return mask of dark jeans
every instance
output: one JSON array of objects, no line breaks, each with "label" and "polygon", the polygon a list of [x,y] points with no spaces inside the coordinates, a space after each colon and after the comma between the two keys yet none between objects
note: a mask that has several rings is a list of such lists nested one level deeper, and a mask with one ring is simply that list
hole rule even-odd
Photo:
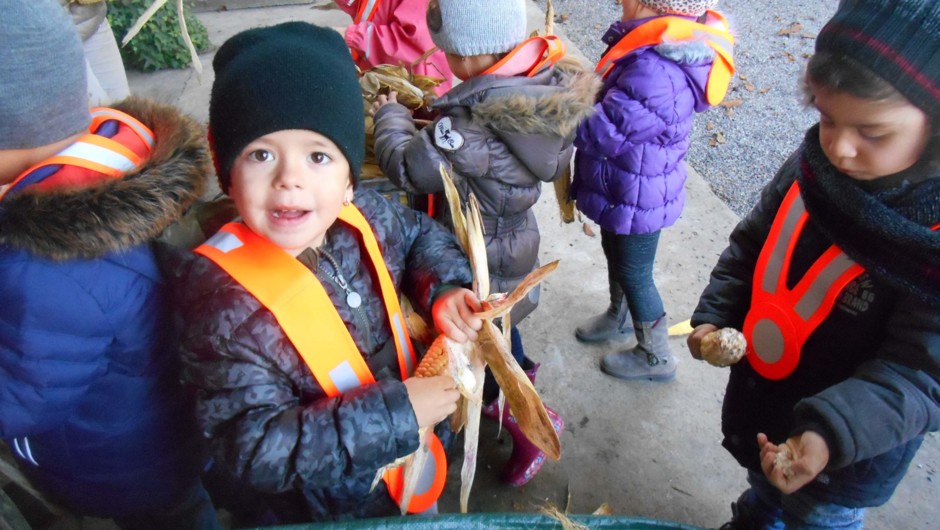
[{"label": "dark jeans", "polygon": [[791,495],[784,495],[770,483],[762,473],[748,471],[748,481],[751,487],[735,502],[735,522],[741,528],[758,528],[762,530],[819,530],[826,529],[859,530],[863,528],[865,510],[861,508],[852,508],[831,503],[820,502],[799,490]]},{"label": "dark jeans", "polygon": [[601,234],[601,242],[611,277],[619,283],[625,295],[633,320],[639,322],[652,322],[658,320],[664,313],[664,306],[653,279],[654,262],[659,239],[660,231],[647,234],[631,235],[623,235],[602,229]]}]

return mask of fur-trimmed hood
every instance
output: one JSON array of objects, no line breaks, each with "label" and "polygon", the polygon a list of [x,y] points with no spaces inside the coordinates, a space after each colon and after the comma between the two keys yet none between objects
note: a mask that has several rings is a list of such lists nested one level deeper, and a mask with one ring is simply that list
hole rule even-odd
[{"label": "fur-trimmed hood", "polygon": [[542,135],[554,135],[565,137],[574,132],[581,121],[592,113],[596,95],[602,85],[599,77],[587,69],[577,59],[565,58],[553,67],[531,77],[499,77],[490,75],[473,78],[456,87],[437,101],[433,107],[465,106],[470,107],[474,120],[496,131],[509,134]]},{"label": "fur-trimmed hood", "polygon": [[121,179],[107,181],[87,188],[34,192],[28,189],[4,200],[0,209],[0,243],[30,252],[40,257],[57,260],[80,258],[89,259],[142,244],[156,237],[168,226],[179,219],[182,214],[204,191],[211,168],[209,152],[204,129],[193,119],[180,113],[175,108],[139,98],[132,97],[112,107],[133,116],[152,129],[155,137],[155,144],[151,157],[140,166]]}]

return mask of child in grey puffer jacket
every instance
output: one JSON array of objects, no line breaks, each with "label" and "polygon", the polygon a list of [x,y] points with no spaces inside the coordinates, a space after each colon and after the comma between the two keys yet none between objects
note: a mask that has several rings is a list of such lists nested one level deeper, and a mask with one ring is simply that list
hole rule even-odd
[{"label": "child in grey puffer jacket", "polygon": [[[433,40],[446,54],[453,73],[464,81],[435,102],[432,107],[441,113],[433,123],[418,131],[408,109],[396,103],[395,94],[380,96],[374,107],[376,158],[387,177],[409,193],[431,193],[443,191],[439,167],[450,170],[463,200],[472,192],[480,202],[493,292],[509,292],[538,265],[539,233],[532,207],[538,201],[542,182],[552,182],[565,172],[573,153],[572,142],[577,124],[590,113],[599,84],[595,76],[569,60],[556,63],[564,48],[556,38],[526,39],[525,1],[517,0],[430,1],[428,11],[428,25]],[[514,450],[503,479],[515,485],[526,484],[539,469],[545,457],[516,430],[513,418],[508,423],[514,439]],[[539,291],[535,289],[512,310],[511,322],[516,325],[537,306]],[[513,327],[513,354],[533,379],[538,365],[525,357],[519,332]],[[483,394],[492,401],[497,388],[491,381]],[[560,432],[564,422],[551,410],[552,421]],[[483,413],[495,418],[495,407],[487,407]]]}]

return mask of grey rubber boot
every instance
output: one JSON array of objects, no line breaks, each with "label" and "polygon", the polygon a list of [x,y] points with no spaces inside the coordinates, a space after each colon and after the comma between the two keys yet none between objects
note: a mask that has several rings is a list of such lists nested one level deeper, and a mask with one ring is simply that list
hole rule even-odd
[{"label": "grey rubber boot", "polygon": [[611,340],[624,341],[632,337],[634,331],[631,322],[628,305],[624,294],[619,284],[609,278],[610,304],[606,311],[589,319],[576,328],[575,333],[576,339],[585,343],[593,343]]},{"label": "grey rubber boot", "polygon": [[601,361],[601,370],[610,375],[621,379],[630,380],[647,379],[652,381],[665,382],[673,380],[676,374],[677,359],[672,353],[668,341],[668,322],[665,314],[659,319],[652,322],[633,322],[638,343],[635,347],[627,350],[606,355]]}]

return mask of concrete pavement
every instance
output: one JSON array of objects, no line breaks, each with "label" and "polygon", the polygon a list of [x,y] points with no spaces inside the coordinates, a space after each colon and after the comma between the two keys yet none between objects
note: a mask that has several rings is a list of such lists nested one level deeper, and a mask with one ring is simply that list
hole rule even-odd
[{"label": "concrete pavement", "polygon": [[[596,225],[587,224],[597,236],[588,236],[581,221],[562,225],[550,187],[546,187],[536,210],[542,230],[541,262],[561,258],[559,269],[543,284],[540,309],[520,325],[529,355],[542,364],[537,386],[546,403],[563,415],[567,425],[562,437],[563,456],[560,462],[548,462],[532,483],[517,490],[498,483],[499,472],[512,447],[505,433],[496,439],[496,426],[484,420],[478,469],[469,507],[472,512],[533,512],[548,504],[578,514],[591,513],[605,502],[617,513],[709,527],[718,526],[730,517],[729,503],[745,488],[744,473],[720,446],[720,407],[728,372],[690,359],[683,337],[672,338],[673,348],[681,360],[677,380],[671,384],[628,383],[605,376],[598,369],[599,358],[616,346],[579,344],[572,333],[577,322],[602,310],[607,304],[607,274]],[[687,183],[688,203],[679,223],[663,231],[655,276],[673,323],[688,318],[729,233],[739,219],[712,192],[694,169]],[[940,492],[933,477],[940,464],[940,443],[931,435],[893,500],[886,507],[869,512],[868,528],[934,528],[940,513],[934,502]],[[227,11],[204,11],[197,14],[208,30],[210,40],[216,47],[235,32],[296,19],[339,28],[350,20],[341,10],[315,7],[328,2],[271,7],[277,0],[253,0],[269,7],[233,10],[247,1],[202,0],[200,8],[214,8],[227,3]],[[210,52],[201,56],[204,68],[201,81],[192,69],[151,73],[128,72],[132,93],[174,104],[203,121],[207,120],[209,93],[213,77]],[[441,507],[443,512],[458,512],[459,462],[454,465]],[[537,6],[529,1],[531,28],[541,28],[545,18]]]}]

